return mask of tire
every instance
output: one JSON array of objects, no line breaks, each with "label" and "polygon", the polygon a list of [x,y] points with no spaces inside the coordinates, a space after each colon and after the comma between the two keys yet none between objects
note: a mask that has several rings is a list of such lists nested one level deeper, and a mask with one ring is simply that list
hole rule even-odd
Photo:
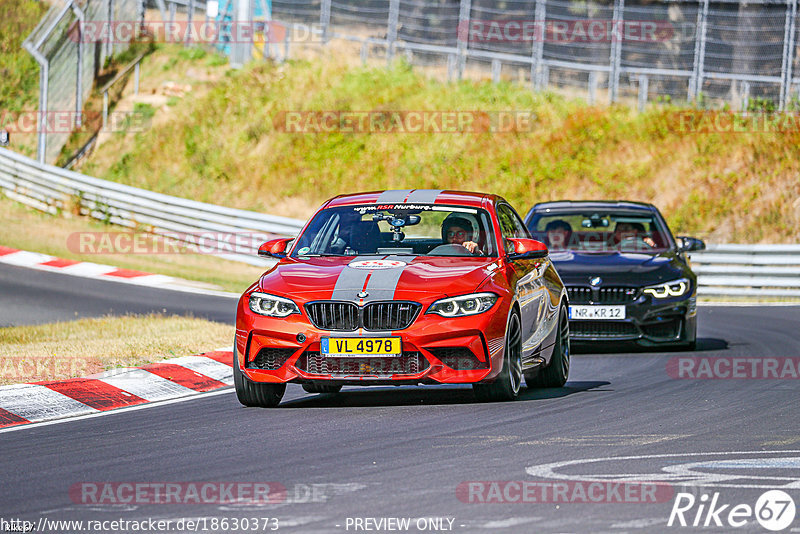
[{"label": "tire", "polygon": [[301,386],[307,393],[316,394],[336,394],[340,392],[342,388],[342,385],[334,385],[311,383],[305,383]]},{"label": "tire", "polygon": [[286,384],[255,383],[246,378],[239,367],[236,350],[234,348],[233,357],[233,368],[234,384],[238,400],[242,405],[252,407],[273,407],[278,406],[285,392]]},{"label": "tire", "polygon": [[510,317],[506,332],[506,344],[504,352],[503,365],[500,373],[493,382],[485,384],[473,384],[474,392],[478,400],[485,402],[512,401],[517,398],[521,387],[522,377],[522,336],[520,318],[515,311]]},{"label": "tire", "polygon": [[566,309],[563,305],[559,313],[558,330],[556,341],[551,360],[548,366],[540,370],[537,375],[530,377],[526,377],[526,383],[528,387],[540,387],[549,388],[562,387],[567,381],[569,373],[570,361],[569,323]]}]

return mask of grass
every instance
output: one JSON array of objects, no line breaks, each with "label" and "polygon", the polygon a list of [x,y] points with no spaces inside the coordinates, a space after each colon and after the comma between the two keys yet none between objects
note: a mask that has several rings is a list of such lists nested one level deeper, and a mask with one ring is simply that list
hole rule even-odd
[{"label": "grass", "polygon": [[[394,188],[443,188],[487,191],[503,195],[523,213],[535,202],[565,198],[629,199],[656,203],[664,212],[675,233],[696,235],[717,242],[792,242],[800,238],[800,133],[703,134],[681,131],[677,118],[682,109],[661,103],[640,114],[626,106],[599,107],[551,93],[533,93],[516,83],[483,81],[439,82],[398,61],[391,69],[352,66],[344,59],[329,56],[324,60],[294,60],[286,64],[256,63],[236,71],[229,70],[194,97],[169,102],[169,120],[154,119],[152,129],[106,143],[81,170],[127,184],[180,196],[279,215],[307,218],[324,199],[345,192]],[[295,134],[279,131],[272,121],[286,110],[526,110],[535,116],[532,130],[507,133],[384,134]],[[170,59],[157,58],[152,66],[169,64]]]},{"label": "grass", "polygon": [[71,235],[82,232],[120,232],[129,230],[116,226],[107,225],[93,219],[66,214],[62,217],[53,216],[24,206],[0,194],[0,222],[3,228],[0,245],[47,254],[63,258],[86,261],[182,278],[207,284],[211,288],[240,293],[256,280],[265,269],[208,255],[196,254],[144,254],[130,253],[82,254],[78,251],[71,250],[69,239]]},{"label": "grass", "polygon": [[[34,0],[3,0],[0,4],[0,18],[4,27],[0,33],[0,127],[4,126],[3,122],[10,122],[10,118],[4,116],[16,117],[20,112],[36,111],[38,107],[39,69],[34,57],[21,47],[23,41],[35,27],[48,8],[47,3]],[[11,141],[18,145],[17,139],[14,135]],[[31,156],[31,150],[27,149],[26,154]]]},{"label": "grass", "polygon": [[85,376],[119,367],[135,367],[169,358],[197,354],[219,347],[231,345],[234,333],[232,326],[189,317],[149,315],[141,316],[105,317],[30,326],[0,328],[0,385],[47,380],[57,380]]}]

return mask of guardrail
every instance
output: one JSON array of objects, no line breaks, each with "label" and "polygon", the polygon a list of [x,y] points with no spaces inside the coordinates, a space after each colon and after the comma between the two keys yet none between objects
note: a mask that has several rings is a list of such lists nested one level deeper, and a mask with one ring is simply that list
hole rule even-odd
[{"label": "guardrail", "polygon": [[[0,187],[8,196],[37,209],[53,213],[77,206],[82,214],[129,228],[143,228],[152,233],[171,237],[182,236],[185,242],[197,244],[199,239],[218,248],[219,256],[256,265],[266,265],[272,262],[255,256],[256,248],[261,242],[276,236],[295,236],[303,226],[303,221],[214,205],[153,192],[99,179],[36,161],[0,147]],[[692,269],[698,274],[699,287],[698,294],[704,297],[743,297],[800,298],[800,245],[758,245],[721,244],[708,246],[706,251],[690,253]],[[246,234],[250,242],[250,248],[231,252],[230,237]]]},{"label": "guardrail", "polygon": [[256,265],[267,265],[272,262],[255,255],[260,243],[274,237],[296,235],[303,226],[304,221],[243,210],[228,208],[144,190],[92,177],[51,165],[45,164],[0,147],[0,187],[8,196],[37,209],[52,213],[78,208],[82,214],[129,228],[143,228],[149,232],[196,245],[219,256]]},{"label": "guardrail", "polygon": [[699,296],[728,297],[733,296],[795,298],[800,297],[800,245],[760,245],[721,244],[711,245],[703,252],[693,252],[690,256],[692,268],[698,276],[698,292]]}]

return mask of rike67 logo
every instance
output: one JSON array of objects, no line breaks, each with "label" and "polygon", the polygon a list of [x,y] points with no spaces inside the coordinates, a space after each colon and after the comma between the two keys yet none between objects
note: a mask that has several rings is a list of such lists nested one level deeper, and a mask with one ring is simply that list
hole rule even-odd
[{"label": "rike67 logo", "polygon": [[790,526],[794,520],[796,512],[796,506],[791,496],[782,490],[771,490],[762,494],[756,501],[754,507],[744,503],[734,505],[729,503],[720,503],[720,493],[716,492],[711,496],[703,493],[698,499],[692,493],[677,493],[668,522],[668,526],[693,527],[726,526],[734,528],[745,526],[754,519],[764,528],[771,531],[781,531]]}]

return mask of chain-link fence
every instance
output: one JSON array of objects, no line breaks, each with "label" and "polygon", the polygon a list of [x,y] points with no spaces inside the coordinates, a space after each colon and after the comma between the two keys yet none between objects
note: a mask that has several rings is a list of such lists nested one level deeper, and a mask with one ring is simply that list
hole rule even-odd
[{"label": "chain-link fence", "polygon": [[640,106],[651,100],[689,101],[709,106],[713,100],[744,108],[757,106],[771,110],[796,107],[799,76],[797,0],[759,0],[744,2],[725,0],[683,0],[654,2],[649,0],[609,0],[605,2],[552,0],[272,0],[272,17],[276,21],[317,25],[326,38],[336,37],[364,42],[362,57],[379,52],[391,58],[400,50],[415,63],[446,63],[449,78],[461,77],[472,71],[498,79],[511,79],[530,84],[535,90],[550,86],[583,89],[592,101],[599,98],[602,90],[611,103],[625,97],[638,98]]},{"label": "chain-link fence", "polygon": [[[226,34],[219,26],[251,25],[258,18],[263,24],[247,38],[218,42],[236,66],[255,56],[286,58],[293,46],[326,44],[335,38],[361,42],[361,57],[383,56],[389,61],[401,53],[413,63],[440,67],[449,79],[475,76],[518,81],[538,90],[548,87],[580,89],[591,100],[637,99],[640,109],[649,101],[687,101],[706,107],[726,102],[735,109],[797,110],[800,65],[797,0],[680,0],[668,1],[632,0],[582,1],[560,0],[188,0],[69,0],[52,8],[24,44],[41,65],[41,109],[51,111],[75,110],[78,121],[81,104],[105,58],[128,45],[108,39],[89,43],[76,36],[82,21],[144,21],[147,6],[159,9],[161,21],[215,22],[217,36]],[[42,131],[39,135],[39,161],[53,161],[70,133]]]},{"label": "chain-link fence", "polygon": [[88,23],[106,24],[110,21],[137,21],[143,17],[142,3],[137,0],[68,0],[62,3],[55,3],[22,45],[36,58],[40,66],[40,104],[37,128],[38,132],[38,161],[43,162],[54,162],[70,136],[72,129],[81,125],[83,103],[90,93],[95,79],[108,57],[127,48],[127,44],[108,39],[89,42],[81,33]]}]

